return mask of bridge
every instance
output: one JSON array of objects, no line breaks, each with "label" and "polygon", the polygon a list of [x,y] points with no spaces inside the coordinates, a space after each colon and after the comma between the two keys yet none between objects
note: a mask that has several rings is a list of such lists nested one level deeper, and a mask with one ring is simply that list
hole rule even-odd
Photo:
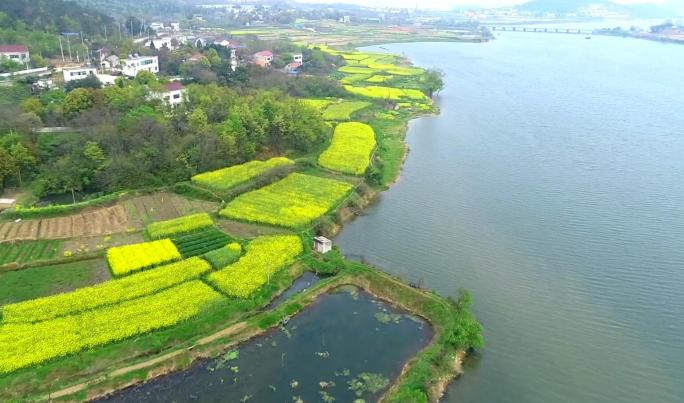
[{"label": "bridge", "polygon": [[588,29],[574,28],[556,28],[534,27],[512,26],[486,26],[492,31],[522,32],[541,33],[549,33],[591,35],[589,34],[593,34],[593,30]]}]

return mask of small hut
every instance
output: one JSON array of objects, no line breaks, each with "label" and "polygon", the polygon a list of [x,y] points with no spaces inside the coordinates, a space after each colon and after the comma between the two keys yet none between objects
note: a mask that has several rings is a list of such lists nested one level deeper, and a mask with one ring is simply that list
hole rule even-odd
[{"label": "small hut", "polygon": [[314,238],[314,250],[320,253],[324,254],[328,252],[332,249],[332,241],[329,239],[325,237],[321,236],[318,236]]}]

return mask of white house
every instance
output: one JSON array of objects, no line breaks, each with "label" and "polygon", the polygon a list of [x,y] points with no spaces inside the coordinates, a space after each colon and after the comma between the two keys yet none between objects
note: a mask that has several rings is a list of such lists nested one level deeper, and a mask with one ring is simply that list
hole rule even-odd
[{"label": "white house", "polygon": [[110,55],[106,57],[104,57],[101,61],[101,68],[106,71],[111,71],[117,69],[120,65],[120,60],[118,56],[114,55]]},{"label": "white house", "polygon": [[170,26],[172,30],[172,31],[176,32],[180,31],[180,23],[176,22],[172,22],[171,24],[170,22]]},{"label": "white house", "polygon": [[183,103],[185,99],[185,93],[186,91],[182,83],[175,81],[165,84],[165,92],[159,92],[151,93],[150,96],[151,99],[160,99],[164,103],[173,107],[175,107]]},{"label": "white house", "polygon": [[[145,45],[154,49],[159,50],[163,47],[165,47],[170,50],[173,50],[177,48],[177,46],[174,46],[173,39],[175,38],[167,37],[163,37],[161,38],[153,39],[145,43]],[[178,41],[177,39],[177,43],[181,43]]]},{"label": "white house", "polygon": [[270,51],[262,51],[255,53],[253,57],[254,63],[261,67],[266,67],[270,66],[270,65],[273,60],[274,56],[272,52]]},{"label": "white house", "polygon": [[303,62],[303,54],[301,53],[296,53],[294,54],[293,55],[293,61],[294,63],[298,63],[301,65]]},{"label": "white house", "polygon": [[332,241],[329,239],[325,237],[321,236],[318,236],[314,238],[314,249],[318,252],[324,254],[328,252],[332,249]]},{"label": "white house", "polygon": [[159,72],[158,56],[139,56],[135,55],[137,56],[132,56],[126,59],[121,60],[122,70],[123,75],[133,78],[136,77],[139,72],[144,71],[148,71],[154,74]]},{"label": "white house", "polygon": [[83,79],[87,78],[91,76],[96,76],[97,69],[93,67],[73,67],[69,68],[64,68],[62,72],[63,72],[64,82],[66,82]]},{"label": "white house", "polygon": [[24,45],[11,44],[7,45],[0,45],[0,58],[7,58],[16,62],[24,64],[30,61],[30,57],[28,48]]},{"label": "white house", "polygon": [[164,28],[164,23],[160,22],[154,22],[149,25],[150,29],[154,30],[155,31],[163,30]]}]

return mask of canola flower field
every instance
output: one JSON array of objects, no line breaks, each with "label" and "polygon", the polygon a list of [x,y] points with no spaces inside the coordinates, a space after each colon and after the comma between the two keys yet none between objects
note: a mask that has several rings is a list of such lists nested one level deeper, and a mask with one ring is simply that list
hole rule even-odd
[{"label": "canola flower field", "polygon": [[376,145],[375,133],[369,125],[357,122],[347,122],[338,124],[335,129],[331,145],[319,156],[319,163],[322,167],[347,174],[358,175],[363,175],[370,164],[370,157]]},{"label": "canola flower field", "polygon": [[342,101],[342,102],[331,104],[323,111],[323,119],[331,121],[344,121],[352,119],[352,114],[371,106],[371,102],[361,101]]},{"label": "canola flower field", "polygon": [[380,86],[373,86],[359,87],[348,85],[343,85],[345,90],[352,94],[364,97],[378,99],[386,99],[399,101],[400,100],[411,100],[424,102],[428,102],[428,97],[421,91],[414,89],[405,89]]},{"label": "canola flower field", "polygon": [[116,276],[126,275],[142,269],[181,259],[181,254],[170,239],[163,239],[157,241],[147,242],[123,246],[113,247],[107,250],[107,259],[112,273]]},{"label": "canola flower field", "polygon": [[243,164],[204,173],[193,176],[190,180],[195,184],[217,191],[227,191],[239,185],[247,182],[275,168],[295,164],[290,159],[283,157],[276,157],[265,161],[251,161]]},{"label": "canola flower field", "polygon": [[208,279],[215,287],[231,296],[243,298],[247,298],[263,286],[276,271],[290,263],[304,251],[300,237],[293,235],[283,235],[281,236],[270,236],[260,237],[254,240],[247,246],[245,254],[237,262],[209,275]]},{"label": "canola flower field", "polygon": [[223,217],[251,222],[262,223],[291,228],[299,228],[310,224],[327,213],[347,196],[354,189],[351,184],[331,179],[297,173],[293,173],[282,180],[257,190],[239,196],[231,201],[219,214]]},{"label": "canola flower field", "polygon": [[199,213],[164,221],[152,223],[147,226],[147,232],[151,239],[156,239],[165,238],[175,235],[187,233],[200,229],[213,226],[213,221],[208,213]]},{"label": "canola flower field", "polygon": [[1,319],[0,324],[13,323],[28,323],[48,320],[110,305],[152,294],[162,290],[197,278],[211,269],[210,265],[198,257],[185,260],[98,284],[68,292],[7,305],[0,307]]},{"label": "canola flower field", "polygon": [[0,326],[0,373],[7,373],[52,359],[125,339],[136,335],[171,326],[198,314],[212,305],[226,298],[203,282],[195,280],[168,289],[155,294],[86,312],[35,323],[9,323]]}]

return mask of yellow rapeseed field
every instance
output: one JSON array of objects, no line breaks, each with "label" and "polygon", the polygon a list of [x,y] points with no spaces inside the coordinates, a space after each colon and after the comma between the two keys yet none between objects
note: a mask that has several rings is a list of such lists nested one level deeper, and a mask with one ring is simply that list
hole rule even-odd
[{"label": "yellow rapeseed field", "polygon": [[219,289],[232,296],[246,298],[263,286],[277,270],[292,262],[295,258],[303,252],[302,242],[298,236],[292,235],[260,237],[250,242],[246,249],[246,254],[235,263],[222,270],[210,274],[207,279]]},{"label": "yellow rapeseed field", "polygon": [[163,239],[156,241],[113,247],[107,250],[107,259],[113,274],[117,276],[125,275],[145,268],[181,259],[181,254],[170,239]]},{"label": "yellow rapeseed field", "polygon": [[203,282],[196,280],[179,285],[152,295],[78,314],[35,323],[13,323],[0,325],[0,373],[6,373],[83,350],[123,340],[127,338],[174,325],[199,313],[225,298]]},{"label": "yellow rapeseed field", "polygon": [[236,186],[249,181],[277,167],[294,164],[290,159],[283,157],[277,157],[264,161],[251,161],[243,164],[204,173],[196,175],[191,178],[192,182],[210,189],[220,191],[226,191]]},{"label": "yellow rapeseed field", "polygon": [[2,317],[2,323],[37,322],[73,314],[107,305],[110,305],[152,294],[166,288],[197,278],[202,274],[210,270],[211,266],[205,261],[197,257],[192,258],[121,278],[108,281],[95,285],[78,289],[74,291],[1,306],[0,310]]},{"label": "yellow rapeseed field", "polygon": [[370,163],[370,158],[376,143],[375,135],[373,129],[367,124],[356,122],[348,122],[338,124],[335,130],[331,145],[319,156],[319,164],[324,167],[333,170],[354,175],[363,175]]},{"label": "yellow rapeseed field", "polygon": [[353,188],[352,184],[325,178],[297,173],[293,173],[282,180],[257,190],[239,196],[230,202],[219,214],[224,217],[252,222],[264,223],[293,228],[298,228],[312,223],[319,218],[326,214],[348,195]]}]

